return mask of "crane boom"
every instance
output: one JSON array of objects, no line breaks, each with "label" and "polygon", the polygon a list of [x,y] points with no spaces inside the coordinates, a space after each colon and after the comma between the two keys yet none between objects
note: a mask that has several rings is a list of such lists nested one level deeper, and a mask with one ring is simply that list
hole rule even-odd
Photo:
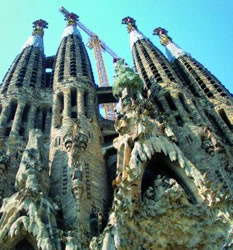
[{"label": "crane boom", "polygon": [[[77,26],[81,28],[84,32],[90,36],[91,42],[90,40],[91,46],[90,48],[94,48],[94,52],[97,69],[99,80],[100,86],[103,87],[108,87],[109,83],[103,58],[102,51],[102,49],[107,52],[113,57],[114,61],[118,60],[120,58],[101,40],[100,40],[96,34],[90,30],[83,24],[78,20],[79,16],[75,15],[77,19],[76,22]],[[104,105],[105,115],[107,119],[115,120],[115,115],[114,110],[115,106],[114,103],[105,103]],[[58,10],[68,19],[70,14],[74,15],[75,14],[69,12],[63,7],[62,7]]]},{"label": "crane boom", "polygon": [[[113,50],[108,47],[102,40],[98,38],[99,41],[102,49],[107,52],[115,59],[119,59],[119,58],[115,52],[113,52]],[[97,35],[90,30],[83,24],[79,21],[77,21],[77,26],[78,26],[87,34],[91,37],[96,36],[94,37],[98,37]]]}]

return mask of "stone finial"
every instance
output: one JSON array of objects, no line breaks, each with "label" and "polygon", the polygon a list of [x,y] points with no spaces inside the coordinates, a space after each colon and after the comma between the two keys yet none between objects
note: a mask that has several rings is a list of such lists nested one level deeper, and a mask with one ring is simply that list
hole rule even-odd
[{"label": "stone finial", "polygon": [[168,36],[168,32],[166,29],[159,27],[155,29],[154,28],[153,35],[158,35],[160,38],[160,43],[164,46],[166,47],[166,51],[169,61],[173,62],[176,58],[177,59],[182,56],[187,55],[187,53],[175,43],[173,42],[171,37]]},{"label": "stone finial", "polygon": [[76,26],[77,26],[77,21],[79,20],[79,16],[77,14],[70,12],[69,12],[63,7],[62,6],[59,10],[65,17],[66,22],[67,20],[67,25],[62,35],[62,40],[65,36],[66,37],[73,34],[74,35],[78,36],[81,40],[82,39],[81,35],[79,31]]},{"label": "stone finial", "polygon": [[23,50],[27,47],[33,46],[34,47],[39,47],[42,52],[44,49],[43,39],[44,31],[42,31],[46,28],[48,28],[48,23],[45,21],[41,19],[37,20],[38,21],[33,22],[33,29],[32,36],[30,36],[23,46],[22,49]]},{"label": "stone finial", "polygon": [[32,35],[38,35],[42,37],[43,37],[44,33],[43,29],[44,30],[46,28],[48,28],[48,24],[45,20],[41,19],[38,19],[40,20],[35,20],[37,21],[33,22],[33,31]]},{"label": "stone finial", "polygon": [[62,7],[58,10],[65,16],[65,20],[67,21],[67,26],[74,25],[72,26],[76,26],[77,24],[78,19],[79,21],[79,16],[76,14],[72,12],[67,11],[64,7]]},{"label": "stone finial", "polygon": [[67,19],[67,26],[74,25],[76,26],[77,24],[77,22],[79,18],[79,16],[71,12],[72,13],[68,13],[65,18],[66,21]]},{"label": "stone finial", "polygon": [[134,44],[139,40],[146,39],[144,40],[148,40],[148,38],[147,38],[137,29],[136,22],[134,19],[128,16],[128,17],[123,18],[122,20],[122,24],[127,24],[127,27],[130,38],[130,46],[132,50]]},{"label": "stone finial", "polygon": [[132,30],[137,29],[136,22],[136,20],[131,17],[128,16],[122,19],[122,24],[127,24],[127,27],[129,34]]},{"label": "stone finial", "polygon": [[166,46],[168,43],[172,42],[172,38],[167,35],[168,33],[169,32],[165,29],[160,27],[156,28],[155,28],[153,32],[153,35],[158,35],[160,37],[160,41],[162,45]]}]

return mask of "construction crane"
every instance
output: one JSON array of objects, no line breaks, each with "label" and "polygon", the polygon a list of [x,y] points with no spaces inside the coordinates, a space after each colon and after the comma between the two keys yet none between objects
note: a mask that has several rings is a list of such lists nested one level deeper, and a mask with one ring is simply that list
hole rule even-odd
[{"label": "construction crane", "polygon": [[[90,40],[87,45],[90,49],[94,48],[94,52],[96,64],[99,80],[100,86],[103,87],[109,87],[109,81],[107,75],[103,57],[102,52],[102,50],[106,52],[112,56],[113,57],[113,61],[115,62],[120,58],[101,40],[100,40],[98,36],[90,30],[83,24],[79,21],[79,17],[75,14],[69,12],[63,7],[62,7],[58,10],[68,19],[70,15],[74,16],[76,18],[76,22],[77,26],[81,28],[90,38]],[[115,115],[114,111],[115,105],[114,103],[106,103],[102,106],[104,106],[105,115],[106,119],[115,120]]]}]

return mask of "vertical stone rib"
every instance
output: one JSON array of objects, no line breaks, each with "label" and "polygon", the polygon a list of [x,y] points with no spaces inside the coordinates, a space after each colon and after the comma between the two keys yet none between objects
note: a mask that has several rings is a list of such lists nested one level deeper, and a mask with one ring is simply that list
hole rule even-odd
[{"label": "vertical stone rib", "polygon": [[94,106],[95,108],[94,101],[94,94],[93,94],[89,92],[87,95],[87,100],[85,101],[86,103],[85,108],[87,109],[86,112],[88,118],[94,118],[95,114],[95,110]]},{"label": "vertical stone rib", "polygon": [[54,94],[53,96],[53,100],[52,115],[53,113],[52,120],[52,126],[53,128],[57,127],[57,125],[59,122],[59,116],[60,118],[59,109],[58,102],[58,98],[57,94]]},{"label": "vertical stone rib", "polygon": [[55,66],[54,79],[55,80],[59,82],[63,81],[64,77],[65,65],[66,46],[67,41],[67,37],[65,37],[62,41],[60,46],[58,50],[56,62]]},{"label": "vertical stone rib", "polygon": [[79,46],[80,46],[80,39],[79,39],[75,37],[74,38],[75,51],[76,59],[76,70],[77,74],[82,74],[82,68],[80,58],[81,58],[81,54]]},{"label": "vertical stone rib", "polygon": [[30,130],[34,128],[34,124],[36,111],[36,107],[32,105],[30,108],[28,116],[28,119],[25,131],[25,135],[27,139],[28,138],[29,132]]},{"label": "vertical stone rib", "polygon": [[0,117],[0,128],[4,128],[6,126],[8,117],[9,109],[9,105],[8,105],[4,107],[3,107]]},{"label": "vertical stone rib", "polygon": [[17,109],[15,114],[14,119],[12,126],[11,132],[10,135],[18,135],[21,124],[23,112],[24,110],[25,104],[18,104]]},{"label": "vertical stone rib", "polygon": [[84,90],[80,89],[78,89],[77,92],[77,98],[78,102],[77,103],[77,107],[78,115],[80,116],[85,115],[85,111],[84,100]]},{"label": "vertical stone rib", "polygon": [[63,111],[64,117],[62,118],[67,118],[69,117],[70,119],[71,115],[71,93],[70,89],[66,89],[68,90],[65,90],[64,95],[64,113]]}]

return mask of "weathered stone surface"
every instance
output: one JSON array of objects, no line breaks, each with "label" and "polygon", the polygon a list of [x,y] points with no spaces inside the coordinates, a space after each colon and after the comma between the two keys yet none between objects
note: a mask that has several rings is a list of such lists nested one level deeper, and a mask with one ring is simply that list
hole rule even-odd
[{"label": "weathered stone surface", "polygon": [[[116,118],[115,122],[102,118],[98,111],[97,94],[101,93],[101,100],[109,100],[104,97],[106,90],[97,92],[85,46],[77,32],[63,37],[56,56],[45,58],[42,49],[31,44],[25,47],[16,58],[3,81],[0,94],[0,248],[12,250],[21,249],[62,249],[70,250],[97,249],[162,249],[233,249],[233,173],[232,98],[206,69],[187,54],[181,56],[171,64],[157,48],[136,29],[135,20],[127,16],[123,23],[128,24],[130,35],[135,66],[139,75],[120,59],[115,65],[115,82],[112,93],[120,100],[116,106]],[[71,13],[66,16],[69,25],[75,25],[77,16]],[[36,26],[33,34],[41,34],[41,27]],[[53,72],[46,72],[47,66]],[[71,32],[75,27],[68,28]]]}]

